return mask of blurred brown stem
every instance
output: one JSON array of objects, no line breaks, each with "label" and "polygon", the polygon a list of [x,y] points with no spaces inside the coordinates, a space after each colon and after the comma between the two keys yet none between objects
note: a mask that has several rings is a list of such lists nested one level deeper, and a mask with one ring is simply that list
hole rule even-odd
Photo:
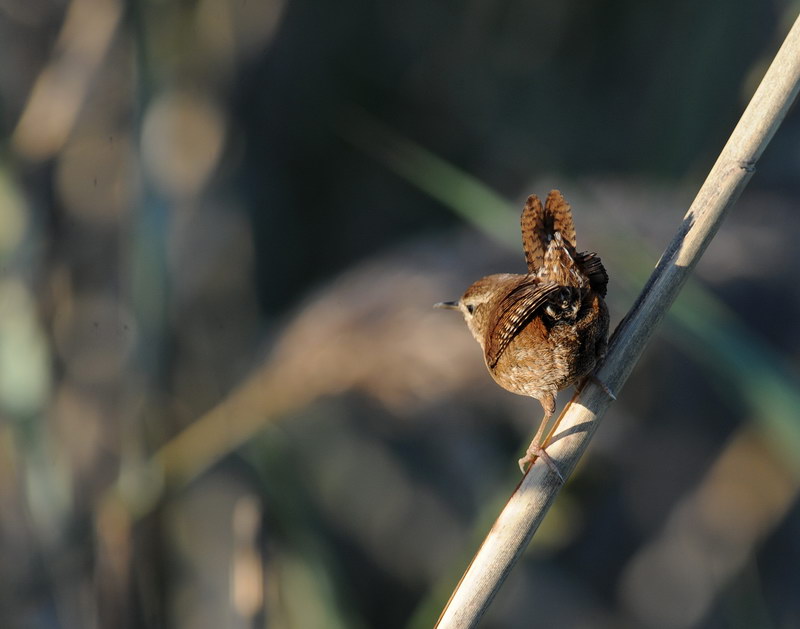
[{"label": "blurred brown stem", "polygon": [[[614,391],[619,392],[655,330],[723,220],[754,172],[756,163],[785,116],[800,87],[800,21],[798,17],[678,229],[637,300],[613,336],[606,359],[597,376]],[[435,626],[442,629],[475,627],[546,514],[561,487],[543,465],[534,465],[517,487],[460,581]],[[547,451],[565,476],[570,474],[585,450],[611,401],[596,384],[589,383],[570,403],[559,418],[558,431]]]}]

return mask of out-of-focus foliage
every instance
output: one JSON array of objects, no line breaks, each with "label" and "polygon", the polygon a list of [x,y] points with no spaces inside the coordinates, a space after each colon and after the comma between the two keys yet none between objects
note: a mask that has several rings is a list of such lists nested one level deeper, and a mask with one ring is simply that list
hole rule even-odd
[{"label": "out-of-focus foliage", "polygon": [[[558,186],[573,205],[581,248],[599,251],[610,272],[609,300],[615,321],[625,314],[799,9],[787,0],[752,2],[392,2],[284,0],[0,0],[0,574],[0,628],[429,627],[517,479],[516,460],[540,417],[537,403],[502,392],[491,382],[462,320],[431,308],[488,272],[523,270],[516,217],[525,195]],[[800,293],[797,289],[800,116],[792,112],[766,153],[747,191],[698,268],[698,274],[612,409],[590,452],[484,620],[486,627],[795,627],[800,621],[799,400]]]}]

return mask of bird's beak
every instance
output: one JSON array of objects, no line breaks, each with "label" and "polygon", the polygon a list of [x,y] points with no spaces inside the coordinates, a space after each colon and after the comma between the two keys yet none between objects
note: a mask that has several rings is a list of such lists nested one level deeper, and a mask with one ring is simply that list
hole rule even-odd
[{"label": "bird's beak", "polygon": [[434,308],[443,309],[459,310],[458,302],[441,302],[434,304]]}]

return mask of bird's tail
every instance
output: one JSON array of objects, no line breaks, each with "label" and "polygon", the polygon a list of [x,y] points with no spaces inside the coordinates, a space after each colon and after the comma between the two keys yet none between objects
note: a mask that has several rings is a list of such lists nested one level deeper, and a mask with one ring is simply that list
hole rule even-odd
[{"label": "bird's tail", "polygon": [[557,238],[556,233],[560,234],[560,239],[574,257],[576,250],[576,235],[570,206],[566,201],[559,190],[551,190],[543,207],[537,195],[531,195],[528,199],[524,208],[521,220],[523,243],[528,268],[530,273],[535,273],[542,267],[545,255],[552,241]]}]

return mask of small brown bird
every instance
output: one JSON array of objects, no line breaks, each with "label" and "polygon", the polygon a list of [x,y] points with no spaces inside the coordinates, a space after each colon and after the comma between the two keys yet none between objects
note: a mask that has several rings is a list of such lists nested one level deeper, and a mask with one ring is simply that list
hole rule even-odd
[{"label": "small brown bird", "polygon": [[529,196],[521,217],[522,240],[529,274],[498,274],[485,277],[471,285],[458,302],[443,302],[435,306],[461,310],[471,332],[482,348],[489,372],[500,386],[514,393],[537,398],[544,409],[544,417],[525,455],[519,462],[522,471],[538,457],[542,458],[561,479],[561,474],[542,446],[544,429],[555,408],[556,392],[590,375],[606,352],[609,316],[605,300],[608,276],[598,255],[587,252],[577,253],[575,230],[570,207],[558,190],[551,190],[544,206],[536,195]]}]

